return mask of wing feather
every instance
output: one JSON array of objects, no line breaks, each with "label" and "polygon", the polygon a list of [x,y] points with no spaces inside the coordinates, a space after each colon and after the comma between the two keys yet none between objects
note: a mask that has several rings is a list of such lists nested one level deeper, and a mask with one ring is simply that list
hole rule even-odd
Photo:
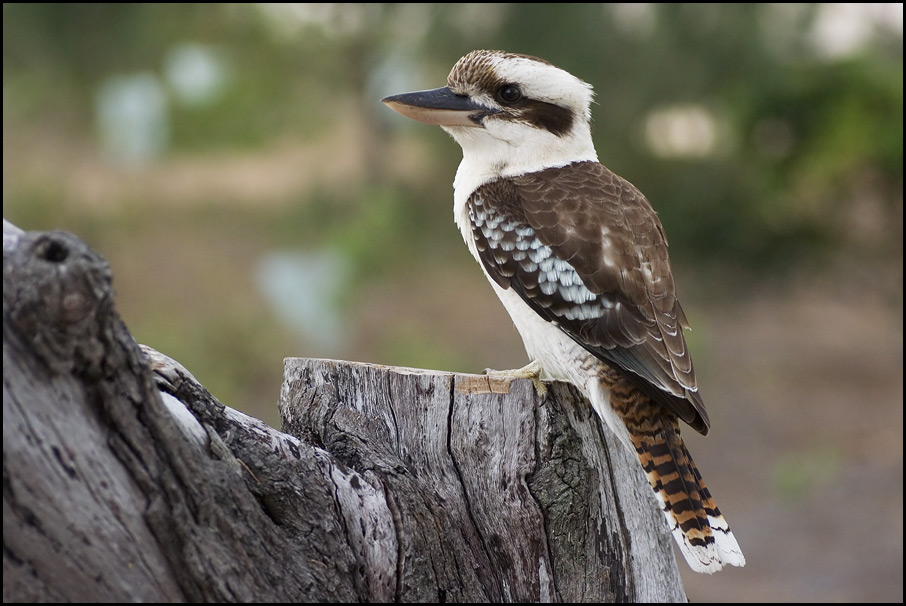
[{"label": "wing feather", "polygon": [[663,228],[649,203],[635,187],[597,162],[584,162],[495,181],[479,187],[469,199],[470,219],[480,258],[487,272],[501,287],[514,289],[533,309],[603,361],[624,369],[639,387],[703,434],[707,432],[709,421],[696,384],[693,366],[682,331],[689,325],[676,296]]}]

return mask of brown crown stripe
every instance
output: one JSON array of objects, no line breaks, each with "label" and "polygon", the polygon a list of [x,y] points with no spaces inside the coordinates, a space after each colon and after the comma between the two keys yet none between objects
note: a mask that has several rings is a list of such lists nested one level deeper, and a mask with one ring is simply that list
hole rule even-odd
[{"label": "brown crown stripe", "polygon": [[[500,76],[493,67],[492,56],[484,52],[467,54],[456,64],[448,77],[448,85],[454,92],[471,95],[483,94],[495,99],[499,90],[506,85],[518,85],[519,83],[510,82]],[[570,109],[539,100],[525,97],[511,105],[504,104],[503,109],[510,119],[544,129],[559,137],[566,135],[571,129],[576,117]],[[533,56],[510,54],[502,54],[502,58],[521,58],[551,65],[545,61]]]}]

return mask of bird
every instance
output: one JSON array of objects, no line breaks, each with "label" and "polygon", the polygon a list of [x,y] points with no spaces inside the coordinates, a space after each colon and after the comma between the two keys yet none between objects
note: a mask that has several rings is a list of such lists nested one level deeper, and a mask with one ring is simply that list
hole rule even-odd
[{"label": "bird", "polygon": [[593,86],[539,57],[497,50],[474,50],[456,61],[444,87],[389,96],[381,101],[402,116],[441,127],[462,147],[463,157],[454,179],[454,218],[470,251],[514,322],[531,362],[520,370],[486,371],[510,376],[573,383],[587,399],[599,418],[639,460],[683,556],[694,571],[712,574],[727,565],[745,566],[743,553],[696,467],[680,435],[680,420],[706,436],[710,426],[683,331],[690,326],[677,298],[664,229],[648,200],[636,187],[600,163],[591,135]]}]

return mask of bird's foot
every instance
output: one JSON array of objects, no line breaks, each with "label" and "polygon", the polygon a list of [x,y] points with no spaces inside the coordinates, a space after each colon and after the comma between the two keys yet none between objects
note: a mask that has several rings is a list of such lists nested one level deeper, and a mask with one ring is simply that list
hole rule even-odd
[{"label": "bird's foot", "polygon": [[519,378],[526,378],[531,379],[535,387],[536,393],[540,396],[545,396],[547,393],[547,388],[540,378],[542,369],[540,364],[536,361],[534,361],[519,369],[503,370],[485,369],[483,372],[486,376],[510,379]]}]

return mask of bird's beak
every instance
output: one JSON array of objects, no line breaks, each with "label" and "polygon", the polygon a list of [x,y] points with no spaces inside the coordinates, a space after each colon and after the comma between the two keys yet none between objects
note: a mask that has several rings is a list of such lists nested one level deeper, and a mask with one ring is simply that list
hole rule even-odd
[{"label": "bird's beak", "polygon": [[390,108],[404,116],[429,124],[444,126],[455,126],[478,127],[482,126],[481,119],[486,115],[494,111],[476,103],[467,96],[455,94],[448,86],[431,90],[420,91],[395,95],[382,99]]}]

